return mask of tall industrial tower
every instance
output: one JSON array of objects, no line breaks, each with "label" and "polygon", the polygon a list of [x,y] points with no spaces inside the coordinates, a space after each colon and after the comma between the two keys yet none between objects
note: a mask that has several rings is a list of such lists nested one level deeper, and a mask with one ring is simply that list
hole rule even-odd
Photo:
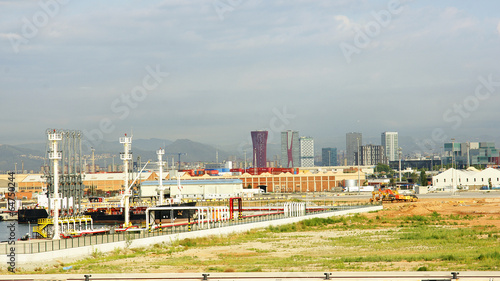
[{"label": "tall industrial tower", "polygon": [[268,131],[264,131],[260,130],[258,131],[253,131],[252,130],[251,135],[253,146],[253,167],[266,167],[267,159],[267,145]]},{"label": "tall industrial tower", "polygon": [[301,137],[299,138],[300,150],[300,167],[314,167],[314,141],[312,137]]},{"label": "tall industrial tower", "polygon": [[354,165],[356,161],[355,157],[355,153],[357,153],[359,148],[360,147],[357,147],[362,145],[362,134],[360,133],[355,132],[351,132],[346,134],[346,150],[347,152],[346,157],[347,161],[347,165]]},{"label": "tall industrial tower", "polygon": [[395,161],[399,159],[398,156],[398,151],[399,147],[398,140],[398,133],[396,132],[383,132],[381,135],[381,145],[384,147],[387,160],[388,161]]},{"label": "tall industrial tower", "polygon": [[297,131],[288,130],[281,133],[281,163],[282,167],[287,168],[298,167],[300,163],[299,162],[299,152],[300,148],[299,139],[299,132]]}]

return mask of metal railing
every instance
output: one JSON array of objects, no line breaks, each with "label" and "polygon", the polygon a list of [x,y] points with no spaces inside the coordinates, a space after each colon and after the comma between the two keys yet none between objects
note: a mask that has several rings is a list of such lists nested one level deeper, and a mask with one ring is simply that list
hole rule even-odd
[{"label": "metal railing", "polygon": [[[195,221],[188,223],[177,224],[159,228],[153,231],[149,231],[145,229],[139,229],[136,231],[125,231],[112,234],[111,233],[54,240],[40,240],[16,241],[16,245],[10,245],[6,242],[0,244],[0,254],[7,254],[12,252],[9,248],[15,247],[15,254],[27,254],[40,253],[74,248],[116,242],[126,241],[127,244],[136,239],[147,238],[180,233],[191,231],[197,231],[214,228],[231,226],[290,218],[290,217],[282,211],[277,211],[268,213],[243,216],[241,219],[236,216],[234,220],[229,220],[222,222],[213,221],[204,223],[203,226]],[[354,204],[335,206],[317,206],[307,211],[304,217],[316,214],[342,211],[382,205],[379,203],[369,203],[367,204]],[[164,226],[169,224],[163,224]]]}]

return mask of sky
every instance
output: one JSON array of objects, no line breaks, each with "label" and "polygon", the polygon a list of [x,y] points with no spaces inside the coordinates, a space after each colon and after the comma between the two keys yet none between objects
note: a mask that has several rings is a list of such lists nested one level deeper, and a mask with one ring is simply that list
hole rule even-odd
[{"label": "sky", "polygon": [[209,144],[238,146],[249,142],[251,130],[270,130],[269,143],[279,143],[279,131],[293,129],[323,145],[344,147],[346,132],[363,132],[363,138],[379,139],[382,131],[397,131],[401,137],[411,137],[425,149],[451,139],[476,141],[480,138],[499,138],[498,122],[500,98],[500,1],[347,1],[297,0],[275,1],[252,0],[162,1],[106,1],[42,0],[38,1],[0,0],[0,89],[2,112],[0,144],[16,144],[45,141],[45,129],[50,128],[82,130],[91,143],[116,140],[125,133],[133,132],[134,138],[189,139]]}]

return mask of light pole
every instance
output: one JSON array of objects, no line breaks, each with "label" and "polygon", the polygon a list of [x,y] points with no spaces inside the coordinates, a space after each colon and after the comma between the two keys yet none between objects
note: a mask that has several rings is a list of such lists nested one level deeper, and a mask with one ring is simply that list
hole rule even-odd
[{"label": "light pole", "polygon": [[401,183],[402,179],[401,163],[401,155],[402,157],[401,153],[402,149],[401,147],[398,148],[399,162],[399,180]]},{"label": "light pole", "polygon": [[246,172],[246,164],[247,160],[246,155],[247,157],[247,152],[245,149],[244,154],[244,169],[245,171],[243,172]]},{"label": "light pole", "polygon": [[467,142],[467,168],[471,167],[470,166],[470,142]]},{"label": "light pole", "polygon": [[431,169],[430,169],[432,173],[433,169],[433,160],[434,156],[432,150],[432,148],[430,149],[431,153]]},{"label": "light pole", "polygon": [[357,168],[358,172],[358,195],[360,191],[360,153],[359,136],[357,139],[357,158],[358,170]]},{"label": "light pole", "polygon": [[454,191],[456,183],[455,180],[455,173],[454,168],[455,164],[454,163],[455,159],[454,154],[454,143],[455,139],[453,138],[451,139],[452,143],[452,150],[451,148],[452,156],[452,187],[452,195],[454,195]]}]

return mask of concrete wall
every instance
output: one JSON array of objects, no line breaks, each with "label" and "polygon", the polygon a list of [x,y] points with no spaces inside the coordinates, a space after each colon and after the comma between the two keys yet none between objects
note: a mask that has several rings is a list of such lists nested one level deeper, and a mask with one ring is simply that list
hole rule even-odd
[{"label": "concrete wall", "polygon": [[[179,240],[217,235],[228,235],[234,233],[244,232],[248,230],[260,228],[265,228],[269,226],[278,226],[293,223],[312,218],[322,218],[374,211],[383,209],[383,206],[373,206],[363,208],[325,213],[268,221],[245,224],[190,232],[186,232],[131,240],[130,248],[146,247],[160,243],[170,243]],[[127,246],[125,241],[109,243],[48,252],[31,254],[20,254],[16,255],[16,267],[28,269],[33,269],[40,266],[57,263],[58,261],[65,262],[73,261],[90,257],[96,250],[103,253],[112,251],[118,248],[124,248]],[[7,268],[8,257],[3,255],[3,261],[0,266],[3,268]]]},{"label": "concrete wall", "polygon": [[418,194],[427,194],[428,192],[428,187],[426,186],[416,186],[415,189],[415,193]]}]

